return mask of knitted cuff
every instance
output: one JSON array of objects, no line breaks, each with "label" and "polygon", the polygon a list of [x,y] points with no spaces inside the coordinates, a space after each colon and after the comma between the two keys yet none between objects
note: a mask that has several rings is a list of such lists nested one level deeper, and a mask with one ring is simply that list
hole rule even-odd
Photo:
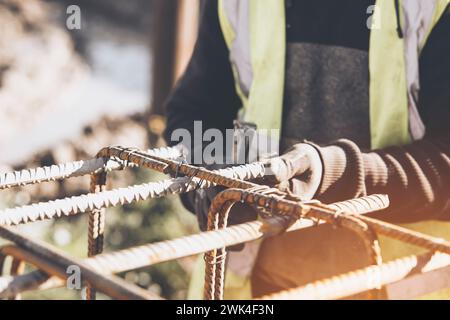
[{"label": "knitted cuff", "polygon": [[340,140],[332,145],[322,147],[312,144],[320,154],[323,166],[323,174],[321,183],[318,191],[316,195],[317,199],[328,203],[345,200],[345,199],[359,197],[366,195],[364,164],[362,155],[356,144],[348,140]]}]

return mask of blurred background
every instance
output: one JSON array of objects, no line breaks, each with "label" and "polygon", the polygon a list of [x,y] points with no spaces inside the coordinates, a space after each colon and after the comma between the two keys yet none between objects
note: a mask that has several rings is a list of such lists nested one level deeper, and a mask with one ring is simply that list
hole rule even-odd
[{"label": "blurred background", "polygon": [[[191,55],[196,36],[202,0],[0,0],[0,172],[10,171],[92,158],[103,147],[110,145],[134,146],[145,149],[163,145],[161,134],[164,128],[163,104],[173,85],[184,69]],[[195,217],[183,209],[176,196],[162,199],[145,201],[137,204],[107,210],[106,252],[198,232]],[[123,274],[126,279],[170,299],[181,299],[185,297],[189,279],[196,256]],[[20,228],[26,233],[49,242],[76,257],[85,257],[87,250],[87,215],[80,215],[55,221],[39,222]],[[83,177],[7,190],[0,193],[0,207],[4,208],[88,193],[89,177]],[[108,175],[108,188],[119,187],[159,180],[165,177],[147,170],[130,169]],[[65,299],[80,298],[84,291],[55,289],[40,292],[23,294],[24,299]],[[77,5],[80,10],[80,28],[68,28],[68,19],[73,19],[73,11],[67,11],[70,5]]]}]

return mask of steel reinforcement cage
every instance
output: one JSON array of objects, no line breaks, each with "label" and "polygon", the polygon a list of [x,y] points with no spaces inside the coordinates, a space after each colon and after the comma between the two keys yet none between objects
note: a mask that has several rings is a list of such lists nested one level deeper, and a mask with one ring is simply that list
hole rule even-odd
[{"label": "steel reinforcement cage", "polygon": [[[203,253],[206,261],[204,293],[204,299],[223,300],[226,263],[226,247],[311,227],[323,223],[328,223],[340,228],[348,228],[362,239],[368,258],[368,267],[266,296],[257,299],[337,299],[363,293],[369,298],[376,299],[397,298],[414,298],[430,292],[450,287],[450,243],[443,239],[433,237],[363,215],[389,206],[388,196],[375,195],[327,205],[316,201],[303,202],[295,196],[267,186],[257,184],[252,181],[265,175],[265,166],[260,162],[213,171],[183,163],[180,150],[176,148],[162,148],[143,151],[134,148],[108,147],[101,150],[94,159],[8,173],[0,174],[0,190],[85,175],[91,175],[90,193],[82,195],[8,209],[0,210],[0,237],[11,243],[0,248],[0,298],[17,299],[23,291],[40,290],[64,286],[68,276],[67,269],[75,264],[80,270],[82,283],[86,285],[86,299],[95,299],[97,290],[116,299],[163,299],[158,295],[127,282],[114,274],[180,258]],[[211,205],[208,216],[208,231],[175,239],[144,245],[109,253],[102,253],[107,208],[179,193],[220,185],[228,188],[215,197]],[[88,258],[81,260],[75,259],[46,243],[32,239],[14,230],[14,226],[45,220],[56,219],[83,213],[88,213]],[[170,174],[176,178],[105,191],[107,173],[113,170],[121,170],[134,165]],[[427,249],[427,253],[403,258],[383,263],[377,236],[379,234]],[[227,227],[228,214],[231,208],[237,201],[256,207],[261,214],[257,220]],[[36,270],[24,274],[24,263],[32,265]],[[6,257],[11,257],[10,271],[6,274]]]}]

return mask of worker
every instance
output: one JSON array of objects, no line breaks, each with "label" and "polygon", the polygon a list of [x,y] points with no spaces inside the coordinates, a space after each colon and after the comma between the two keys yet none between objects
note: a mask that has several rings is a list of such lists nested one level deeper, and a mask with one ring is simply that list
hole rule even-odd
[{"label": "worker", "polygon": [[[221,131],[234,127],[235,120],[256,125],[257,129],[279,129],[280,155],[267,162],[282,164],[274,176],[280,183],[287,180],[292,191],[304,199],[313,198],[328,203],[374,194],[386,194],[390,196],[391,207],[376,216],[393,223],[449,219],[450,175],[450,23],[449,0],[208,0],[203,7],[198,39],[190,63],[167,102],[167,126],[165,137],[169,145],[177,144],[172,133],[181,128],[194,133],[194,121],[201,121],[203,129],[215,128]],[[239,251],[230,251],[225,298],[256,297],[297,286],[367,266],[363,243],[350,231],[328,225],[321,226],[273,237],[255,245],[249,244]],[[208,205],[220,189],[212,188],[184,195],[182,201],[188,209],[196,213],[204,230]],[[231,212],[231,223],[255,220],[255,210],[241,206]],[[301,159],[302,166],[290,166],[292,159]],[[203,147],[193,144],[191,149]]]}]

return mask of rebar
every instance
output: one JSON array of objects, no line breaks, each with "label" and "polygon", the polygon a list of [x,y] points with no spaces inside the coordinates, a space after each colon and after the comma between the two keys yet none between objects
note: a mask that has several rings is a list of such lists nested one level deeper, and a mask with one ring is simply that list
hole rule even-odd
[{"label": "rebar", "polygon": [[[365,216],[361,214],[387,207],[387,197],[377,196],[326,205],[316,201],[302,202],[295,196],[248,181],[266,175],[264,165],[260,163],[213,171],[187,164],[182,159],[181,148],[170,148],[156,149],[145,152],[133,148],[109,147],[101,150],[94,160],[81,161],[55,166],[25,170],[0,175],[0,189],[91,174],[90,194],[0,211],[0,235],[17,244],[17,249],[2,248],[4,252],[10,251],[14,257],[9,278],[0,277],[0,287],[5,284],[5,294],[12,298],[23,289],[56,285],[67,276],[65,272],[69,263],[80,265],[83,270],[83,281],[88,285],[87,298],[95,298],[95,288],[117,298],[160,298],[125,282],[114,276],[102,276],[101,272],[112,274],[128,268],[136,268],[191,255],[206,252],[207,271],[205,285],[205,298],[223,299],[223,283],[225,267],[226,247],[316,225],[324,222],[351,229],[360,235],[364,241],[370,264],[379,266],[386,274],[386,283],[399,277],[407,268],[399,267],[389,275],[389,264],[382,265],[376,232],[383,235],[432,250],[450,254],[450,242]],[[161,196],[186,192],[200,188],[207,188],[215,185],[221,185],[229,188],[218,195],[210,208],[208,226],[210,231],[200,234],[129,249],[118,253],[102,254],[105,220],[103,208]],[[80,262],[65,256],[52,248],[31,240],[3,226],[9,226],[81,213],[89,210],[89,258]],[[105,191],[106,175],[108,171],[129,166],[138,166],[174,175],[174,179]],[[230,208],[238,201],[254,205],[261,213],[262,220],[226,228]],[[385,282],[381,281],[375,286],[353,284],[365,277],[347,275],[340,276],[348,280],[352,289],[337,290],[339,284],[335,278],[324,292],[329,295],[377,289]],[[24,260],[41,269],[26,275],[20,275]],[[312,289],[307,287],[296,289],[295,297],[323,287],[323,283],[314,283]],[[373,266],[358,271],[366,276],[375,270]],[[3,266],[5,256],[0,255],[0,270]]]},{"label": "rebar", "polygon": [[27,254],[17,257],[23,261],[27,261],[37,266],[48,274],[52,274],[64,279],[68,278],[67,269],[71,266],[78,266],[80,270],[80,274],[83,280],[88,282],[104,293],[109,295],[114,298],[121,299],[159,299],[161,298],[136,286],[134,286],[115,276],[106,276],[94,270],[90,267],[81,262],[69,257],[47,244],[30,239],[17,232],[5,227],[0,227],[0,237],[12,242],[19,247],[26,250]]},{"label": "rebar", "polygon": [[423,272],[428,272],[442,268],[450,265],[450,255],[430,252],[417,256],[411,256],[391,261],[378,266],[372,266],[311,283],[301,287],[287,290],[273,294],[264,296],[259,299],[267,300],[313,300],[336,299],[344,298],[352,295],[381,287],[404,279]]},{"label": "rebar", "polygon": [[[100,209],[94,209],[89,212],[88,219],[88,257],[92,257],[102,252],[103,251],[103,247],[105,223],[105,207]],[[90,192],[95,194],[104,191],[106,187],[106,182],[107,174],[104,170],[91,175]],[[95,290],[88,282],[86,289],[86,300],[95,300],[96,296]]]},{"label": "rebar", "polygon": [[[95,159],[71,162],[63,164],[35,168],[12,172],[0,173],[0,190],[21,186],[51,181],[62,180],[68,178],[82,176],[94,173],[100,170],[109,171],[121,169],[125,166],[123,162],[112,159],[99,157]],[[176,159],[182,156],[180,148],[176,147],[162,147],[164,148],[152,149],[145,152],[150,155],[172,159]]]},{"label": "rebar", "polygon": [[[254,221],[229,227],[225,229],[214,230],[170,240],[145,245],[109,253],[104,253],[81,261],[90,267],[107,274],[117,273],[140,268],[171,260],[194,255],[212,250],[247,242],[263,238],[277,235],[285,224],[284,217],[271,217],[261,221]],[[29,274],[10,279],[4,279],[4,289],[0,291],[0,297],[7,297],[15,293],[40,288],[47,288],[59,285],[54,278],[49,278],[41,271],[34,271]],[[363,208],[361,214],[383,209],[389,205],[388,196],[375,195],[358,199],[357,202],[370,203]],[[310,220],[296,220],[286,231],[288,232],[313,227]]]},{"label": "rebar", "polygon": [[[327,222],[344,227],[354,232],[362,239],[367,253],[368,261],[368,265],[379,265],[382,263],[381,254],[377,237],[375,233],[368,225],[360,220],[355,216],[347,214],[340,209],[323,205],[317,202],[312,202],[308,204],[286,200],[289,195],[281,193],[279,190],[266,187],[258,186],[258,187],[245,190],[235,189],[227,189],[216,196],[211,204],[208,216],[208,230],[214,230],[226,227],[229,211],[236,202],[240,202],[255,206],[269,212],[273,215],[284,214],[284,225],[280,226],[278,233],[282,232],[300,218],[319,218],[316,211],[322,215],[319,217]],[[225,247],[205,253],[206,268],[205,273],[205,279],[204,298],[208,300],[221,300],[223,298],[225,263],[226,254]],[[353,208],[356,204],[364,202],[364,200],[360,200],[352,204]],[[345,206],[342,204],[338,204],[334,207]],[[379,208],[377,205],[373,208]]]},{"label": "rebar", "polygon": [[[42,220],[46,220],[79,214],[83,212],[136,202],[138,201],[191,191],[200,188],[207,188],[215,185],[213,182],[196,178],[183,177],[170,179],[158,182],[154,182],[106,191],[65,198],[46,202],[42,202],[15,208],[0,210],[0,225],[7,226],[19,225]],[[260,177],[265,174],[260,165],[249,164],[241,166],[213,171],[214,173],[233,179],[237,178],[250,179]]]},{"label": "rebar", "polygon": [[[180,161],[176,161],[145,153],[136,149],[133,149],[121,147],[108,147],[101,150],[98,155],[100,157],[116,157],[124,161],[130,162],[142,167],[147,168],[161,172],[176,175],[180,174],[191,178],[195,177],[203,180],[207,180],[215,184],[231,188],[239,188],[244,189],[258,186],[257,184],[238,178],[224,176],[216,171],[206,170],[208,169],[187,164]],[[253,164],[257,172],[265,172],[264,164],[257,162]]]}]

